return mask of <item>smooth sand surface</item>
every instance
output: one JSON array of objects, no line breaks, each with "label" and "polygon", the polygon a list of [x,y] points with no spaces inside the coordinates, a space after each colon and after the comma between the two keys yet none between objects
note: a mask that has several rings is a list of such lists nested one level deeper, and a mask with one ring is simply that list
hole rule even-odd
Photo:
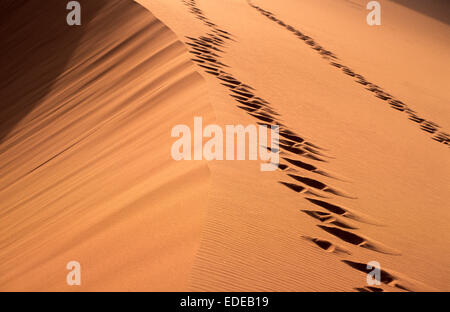
[{"label": "smooth sand surface", "polygon": [[[80,1],[87,14],[84,26],[73,29],[60,20],[60,0],[49,1],[28,24],[22,18],[38,7],[36,0],[14,9],[16,13],[0,30],[7,35],[4,78],[1,87],[2,99],[0,158],[0,290],[88,290],[301,291],[411,291],[450,290],[450,211],[450,157],[444,133],[450,133],[450,94],[448,90],[450,39],[450,25],[435,17],[389,0],[382,1],[382,26],[367,26],[365,0],[296,1],[240,0],[95,1]],[[280,124],[281,168],[274,172],[260,172],[260,161],[175,161],[170,156],[172,126],[179,124],[192,125],[194,116],[203,116],[203,124]],[[72,260],[81,262],[83,281],[80,287],[66,285],[66,263]],[[367,262],[379,261],[382,271],[382,284],[371,290],[366,283]],[[40,36],[30,36],[39,26],[53,38],[45,43]],[[41,17],[51,21],[42,26],[36,20]]]},{"label": "smooth sand surface", "polygon": [[[0,289],[5,290],[75,290],[66,285],[66,263],[74,259],[81,264],[83,276],[81,290],[183,290],[187,288],[190,272],[199,243],[200,230],[206,211],[206,203],[200,195],[207,192],[210,174],[205,162],[174,162],[170,155],[170,130],[174,124],[192,122],[193,115],[200,114],[206,118],[211,110],[203,80],[188,57],[184,46],[171,31],[146,10],[133,1],[85,1],[82,6],[86,13],[95,15],[83,29],[84,33],[48,92],[22,120],[13,128],[2,142],[1,165],[1,210]],[[50,55],[33,69],[35,81],[51,70],[52,59],[64,51],[66,35],[76,31],[56,23],[53,41],[33,52]],[[46,18],[45,13],[58,22],[61,1],[53,1],[39,17]],[[9,103],[11,111],[17,101],[32,101],[32,94],[22,94],[19,84]],[[28,29],[22,29],[14,39],[26,42]],[[33,38],[24,46],[32,48],[41,39]],[[31,1],[22,10],[28,10],[41,1]],[[13,70],[27,72],[30,68],[17,66]],[[23,49],[23,57],[32,51]]]}]

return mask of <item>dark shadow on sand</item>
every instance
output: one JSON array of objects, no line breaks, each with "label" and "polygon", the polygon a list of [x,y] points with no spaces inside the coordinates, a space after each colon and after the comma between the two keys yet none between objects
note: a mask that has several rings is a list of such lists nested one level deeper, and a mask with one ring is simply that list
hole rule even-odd
[{"label": "dark shadow on sand", "polygon": [[107,5],[108,0],[79,0],[82,10],[82,26],[68,26],[66,22],[67,11],[66,6],[69,1],[61,0],[0,0],[0,36],[1,40],[0,59],[1,68],[0,85],[0,145],[14,128],[49,92],[58,76],[62,73],[85,32],[88,24],[102,8]]},{"label": "dark shadow on sand", "polygon": [[450,26],[450,0],[389,0],[404,6],[423,14],[440,21]]}]

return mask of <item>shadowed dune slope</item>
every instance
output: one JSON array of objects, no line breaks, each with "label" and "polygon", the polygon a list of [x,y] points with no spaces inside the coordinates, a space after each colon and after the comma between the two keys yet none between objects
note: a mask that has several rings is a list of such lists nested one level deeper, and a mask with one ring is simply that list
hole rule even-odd
[{"label": "shadowed dune slope", "polygon": [[[142,7],[130,0],[81,1],[83,12],[82,26],[68,27],[65,23],[66,16],[65,1],[34,1],[1,2],[12,14],[2,26],[2,61],[7,63],[2,69],[1,106],[0,186],[0,290],[184,290],[199,242],[199,236],[205,213],[206,201],[195,194],[205,193],[209,182],[209,170],[205,162],[176,162],[170,157],[171,130],[174,125],[192,122],[194,115],[207,119],[211,116],[202,78],[195,70],[183,45],[169,29]],[[81,287],[71,288],[66,284],[66,264],[73,260],[80,262],[83,275]]]},{"label": "shadowed dune slope", "polygon": [[440,21],[447,24],[450,24],[450,2],[446,0],[430,0],[426,1],[418,0],[390,0],[423,14],[427,15]]},{"label": "shadowed dune slope", "polygon": [[[0,3],[0,11],[2,23],[0,27],[0,35],[2,39],[2,48],[0,52],[0,60],[2,71],[2,79],[0,83],[0,93],[2,99],[0,103],[0,143],[4,139],[17,123],[32,110],[35,106],[50,90],[57,76],[61,74],[84,33],[85,27],[70,27],[66,24],[65,17],[66,1],[50,0],[43,5],[42,1],[27,1],[5,0]],[[82,1],[83,7],[83,24],[87,24],[107,3],[107,1]]]},{"label": "shadowed dune slope", "polygon": [[[20,10],[20,16],[37,16],[28,22],[10,17],[1,29],[9,49],[2,87],[4,125],[0,147],[0,290],[172,290],[221,291],[384,291],[449,290],[450,280],[449,209],[449,140],[432,137],[450,129],[446,82],[449,26],[391,1],[383,1],[382,27],[367,26],[364,0],[280,1],[254,0],[136,0],[141,6],[128,0],[83,1],[83,27],[67,28],[65,24],[65,7],[49,1],[40,9],[34,1],[19,1],[9,9]],[[203,125],[280,125],[279,170],[261,173],[259,161],[174,161],[171,157],[171,128],[179,123],[192,127],[194,115],[203,117]],[[82,264],[82,287],[70,289],[66,284],[66,264],[73,259]],[[381,265],[381,284],[371,288],[367,285],[367,262],[376,261]],[[51,40],[41,41],[33,37],[41,15],[49,19],[41,30],[51,33]]]},{"label": "shadowed dune slope", "polygon": [[[440,125],[439,131],[448,131],[447,105],[448,92],[443,88],[445,68],[443,55],[448,51],[448,41],[437,40],[448,31],[446,26],[425,16],[415,19],[418,13],[391,2],[383,2],[383,26],[372,28],[366,22],[367,11],[363,0],[343,1],[191,0],[139,1],[184,40],[193,60],[205,78],[218,124],[280,124],[280,171],[260,172],[258,161],[211,162],[211,187],[208,211],[201,244],[192,273],[192,289],[204,291],[346,291],[366,289],[366,263],[377,260],[383,271],[381,291],[448,290],[449,273],[448,222],[448,144],[436,140],[406,113],[394,108],[385,100],[386,96],[357,81],[356,73],[400,99],[424,118]],[[332,62],[343,63],[345,68],[332,67]],[[406,21],[415,21],[415,28],[408,27]],[[429,45],[422,45],[417,39],[424,40]],[[425,59],[420,55],[434,55]],[[437,35],[433,29],[442,29]]]}]

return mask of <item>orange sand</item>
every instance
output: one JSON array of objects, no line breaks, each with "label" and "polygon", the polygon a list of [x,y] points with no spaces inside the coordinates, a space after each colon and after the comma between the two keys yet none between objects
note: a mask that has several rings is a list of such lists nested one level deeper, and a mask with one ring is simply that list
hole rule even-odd
[{"label": "orange sand", "polygon": [[[4,5],[12,12],[0,30],[6,44],[2,44],[2,63],[0,147],[0,291],[129,291],[354,291],[367,287],[364,267],[370,260],[381,263],[383,291],[450,291],[450,209],[450,162],[448,145],[437,141],[437,134],[450,131],[450,94],[448,90],[450,38],[450,24],[391,1],[382,0],[382,26],[367,26],[365,0],[282,1],[254,0],[174,0],[160,1],[138,0],[82,0],[83,26],[70,27],[65,24],[65,1],[28,1],[24,4],[7,0]],[[172,126],[179,124],[192,125],[194,116],[202,116],[204,124],[255,124],[268,114],[274,123],[282,123],[281,165],[277,172],[260,172],[260,161],[175,161],[170,156]],[[66,262],[78,260],[82,268],[82,286],[66,285]],[[262,108],[250,113],[244,109],[250,100],[235,100],[239,88],[261,99]],[[389,100],[380,99],[381,90],[408,106],[404,111],[392,108]],[[373,84],[361,85],[344,67]],[[295,30],[310,38],[300,39]],[[425,131],[440,125],[433,134]],[[204,59],[214,51],[213,61]],[[212,47],[205,39],[215,39]],[[377,84],[379,90],[366,90]],[[31,13],[35,18],[24,22]]]}]

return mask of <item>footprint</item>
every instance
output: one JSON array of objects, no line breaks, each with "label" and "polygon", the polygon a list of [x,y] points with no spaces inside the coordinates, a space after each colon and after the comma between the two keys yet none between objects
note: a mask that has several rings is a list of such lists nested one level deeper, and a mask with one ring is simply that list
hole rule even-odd
[{"label": "footprint", "polygon": [[439,126],[432,122],[426,121],[421,124],[421,129],[425,131],[430,133],[434,133],[438,130]]},{"label": "footprint", "polygon": [[323,198],[324,196],[318,194],[303,186],[292,183],[285,182],[281,181],[278,182],[298,193],[307,194],[313,195],[317,197],[321,197]]},{"label": "footprint", "polygon": [[410,115],[409,119],[415,122],[420,124],[421,123],[426,119],[421,118],[415,114],[410,114]]},{"label": "footprint", "polygon": [[323,223],[327,223],[332,224],[339,227],[350,229],[358,229],[340,220],[333,216],[329,213],[319,211],[309,210],[300,210],[303,212],[316,219],[317,219]]},{"label": "footprint", "polygon": [[302,237],[302,238],[311,242],[315,244],[315,245],[328,252],[338,254],[344,254],[351,255],[351,253],[345,249],[327,240],[315,237],[303,236]]},{"label": "footprint", "polygon": [[285,164],[280,164],[282,163],[278,164],[278,169],[282,170],[280,171],[285,171],[289,169],[289,168],[290,167]]},{"label": "footprint", "polygon": [[376,97],[381,99],[384,100],[388,100],[392,98],[392,96],[386,92],[382,91],[380,92],[376,92]]},{"label": "footprint", "polygon": [[342,64],[335,62],[330,62],[330,66],[331,65],[338,68],[342,68],[344,66]]},{"label": "footprint", "polygon": [[439,142],[443,143],[447,145],[450,145],[450,135],[446,133],[442,132],[441,132],[432,138],[435,140]]},{"label": "footprint", "polygon": [[[437,131],[436,127],[428,125],[422,125],[426,120],[408,111],[403,103],[397,100],[394,100],[393,96],[386,92],[380,87],[367,81],[362,75],[356,73],[348,67],[333,60],[329,62],[330,65],[342,69],[342,72],[347,75],[356,78],[356,82],[363,85],[378,98],[385,101],[390,101],[389,103],[394,109],[408,113],[410,120],[420,124],[423,131],[433,134]],[[325,49],[312,38],[304,34],[290,25],[275,17],[272,13],[268,12],[261,8],[252,4],[248,1],[249,5],[259,11],[259,12],[273,21],[286,28],[287,31],[291,32],[300,39],[310,46],[325,59],[329,60],[330,58],[339,59],[332,52]],[[445,136],[434,136],[433,140],[450,146],[450,140]]]},{"label": "footprint", "polygon": [[315,166],[301,161],[283,157],[282,159],[286,160],[287,161],[297,167],[320,175],[339,180],[343,181],[345,181],[325,171],[320,169]]},{"label": "footprint", "polygon": [[[414,287],[414,282],[399,278],[394,274],[396,273],[389,272],[381,268],[380,273],[380,282],[389,286],[394,287],[406,291],[415,291],[411,289],[419,286]],[[368,269],[367,264],[363,263],[356,262],[348,260],[341,260],[346,264],[359,271],[366,273],[366,274],[372,271],[374,269]]]},{"label": "footprint", "polygon": [[258,119],[266,122],[271,123],[275,120],[271,117],[266,116],[260,113],[261,114],[256,114],[250,113],[248,114]]},{"label": "footprint", "polygon": [[283,159],[294,165],[298,167],[309,171],[318,173],[319,170],[318,169],[316,166],[303,162],[299,160],[289,159],[291,158],[284,158],[283,156]]},{"label": "footprint", "polygon": [[372,220],[367,217],[363,216],[359,213],[356,213],[347,208],[344,208],[324,201],[316,199],[306,197],[305,199],[306,199],[312,203],[325,209],[335,214],[360,222],[375,225],[379,225]]},{"label": "footprint", "polygon": [[279,144],[280,148],[295,154],[300,155],[307,158],[312,159],[317,161],[326,162],[325,160],[302,149],[297,147],[292,147],[288,145]]},{"label": "footprint", "polygon": [[386,254],[395,255],[400,255],[400,253],[379,243],[373,241],[356,234],[352,232],[335,227],[319,225],[316,226],[348,243],[367,249],[378,252]]},{"label": "footprint", "polygon": [[288,139],[297,143],[303,143],[305,140],[302,138],[298,136],[292,132],[286,129],[280,131],[280,136],[284,137],[284,138]]},{"label": "footprint", "polygon": [[236,94],[248,99],[253,97],[254,96],[253,94],[249,92],[245,92],[237,90],[238,89],[232,89],[234,90],[230,90],[235,93],[236,93]]},{"label": "footprint", "polygon": [[288,174],[290,177],[304,184],[317,189],[322,190],[320,191],[331,193],[331,194],[339,196],[348,198],[355,199],[355,197],[352,197],[344,193],[326,185],[326,184],[317,180],[305,177],[292,174]]},{"label": "footprint", "polygon": [[404,103],[398,100],[392,99],[389,102],[389,103],[391,106],[391,107],[400,111],[404,111],[406,107]]},{"label": "footprint", "polygon": [[355,73],[349,68],[345,66],[342,66],[342,71],[346,74],[353,77],[355,76]]}]

